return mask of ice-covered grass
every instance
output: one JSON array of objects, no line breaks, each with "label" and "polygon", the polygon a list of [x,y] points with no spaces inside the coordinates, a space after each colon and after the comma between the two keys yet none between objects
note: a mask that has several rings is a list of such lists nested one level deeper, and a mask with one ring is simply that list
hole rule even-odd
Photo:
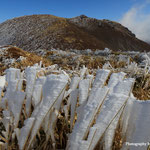
[{"label": "ice-covered grass", "polygon": [[5,76],[0,76],[0,88],[3,88],[5,85],[6,80],[5,82]]},{"label": "ice-covered grass", "polygon": [[[145,140],[149,140],[148,123],[149,104],[144,102],[135,101],[132,92],[135,79],[133,78],[129,78],[128,73],[105,69],[90,70],[84,66],[84,67],[71,70],[63,70],[56,65],[53,65],[45,68],[38,64],[26,68],[23,72],[19,69],[11,68],[6,70],[6,75],[0,78],[0,101],[1,120],[0,142],[2,149],[18,149],[22,150],[39,149],[56,149],[79,150],[93,150],[102,146],[104,150],[109,150],[113,149],[116,137],[116,133],[118,126],[122,129],[120,134],[121,138],[132,142],[136,141],[136,135],[140,141],[140,133]],[[136,69],[134,64],[129,64],[128,69]],[[144,126],[147,126],[147,132],[142,129],[144,120],[145,121]],[[126,135],[130,135],[132,138],[127,138]],[[136,124],[136,128],[134,131],[134,122]],[[139,109],[135,109],[137,105]],[[144,112],[144,107],[147,110]],[[125,147],[123,142],[122,145]]]}]

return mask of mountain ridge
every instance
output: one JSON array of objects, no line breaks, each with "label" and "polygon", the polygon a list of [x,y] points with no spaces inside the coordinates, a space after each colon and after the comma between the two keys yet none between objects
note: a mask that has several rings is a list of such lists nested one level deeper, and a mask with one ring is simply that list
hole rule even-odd
[{"label": "mountain ridge", "polygon": [[107,47],[115,51],[123,50],[124,51],[129,51],[133,50],[138,51],[150,51],[150,45],[136,38],[134,34],[129,30],[127,28],[116,22],[103,19],[104,20],[100,20],[83,15],[72,18],[66,18],[58,17],[51,15],[29,15],[31,16],[26,16],[14,18],[15,19],[8,20],[0,24],[0,45],[14,45],[28,51],[39,49],[60,49],[64,50],[73,49],[80,49],[78,50],[90,49],[94,50],[99,49],[103,49]]}]

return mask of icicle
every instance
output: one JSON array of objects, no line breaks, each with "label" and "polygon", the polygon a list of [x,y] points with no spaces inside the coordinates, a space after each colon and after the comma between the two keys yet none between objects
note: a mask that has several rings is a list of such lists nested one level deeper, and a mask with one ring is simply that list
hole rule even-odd
[{"label": "icicle", "polygon": [[[97,144],[100,139],[104,133],[105,131],[109,126],[115,118],[118,113],[119,113],[121,109],[124,105],[128,97],[124,96],[124,98],[122,95],[122,97],[115,95],[111,95],[113,96],[109,96],[106,100],[96,120],[96,124],[93,127],[97,129],[96,134],[95,132],[95,136],[94,134],[92,140],[90,143],[90,148],[88,149],[92,150]],[[91,134],[90,132],[89,135]]]},{"label": "icicle", "polygon": [[77,102],[78,92],[79,92],[77,88],[76,90],[72,91],[71,96],[71,117],[70,121],[71,119],[70,124],[70,128],[72,131],[73,125],[73,123],[75,115],[75,111]]},{"label": "icicle", "polygon": [[18,82],[17,91],[22,91],[23,83],[23,79],[20,79]]},{"label": "icicle", "polygon": [[69,96],[70,93],[77,88],[80,81],[80,77],[73,77],[70,84],[70,89],[69,90],[65,92],[64,99],[68,96]]},{"label": "icicle", "polygon": [[18,141],[19,141],[20,135],[20,130],[21,129],[17,128],[13,130],[15,131],[14,132],[16,136]]},{"label": "icicle", "polygon": [[4,103],[2,104],[4,104],[8,103],[8,107],[11,109],[13,101],[11,101],[11,96],[17,91],[18,81],[19,80],[15,80],[13,81],[9,81],[9,82],[6,93],[3,99],[4,101]]},{"label": "icicle", "polygon": [[99,88],[95,91],[94,90],[95,94],[93,95],[95,95],[94,99],[92,101],[88,101],[84,108],[83,109],[82,113],[79,113],[80,116],[78,118],[76,123],[75,124],[72,134],[70,136],[69,142],[68,146],[69,144],[69,149],[74,150],[76,146],[77,147],[79,146],[78,143],[80,141],[84,139],[87,135],[89,131],[90,127],[92,124],[94,120],[96,115],[97,115],[98,111],[104,100],[108,92],[108,90],[106,87],[104,88],[103,89]]},{"label": "icicle", "polygon": [[122,72],[118,72],[120,73],[112,73],[112,74],[108,83],[108,87],[111,89],[113,89],[114,85],[115,87],[116,85],[119,81],[122,81],[125,77],[126,73]]},{"label": "icicle", "polygon": [[42,99],[42,92],[43,86],[46,80],[46,77],[41,77],[37,79],[35,84],[34,87],[32,97],[32,103],[35,108],[38,104],[39,104]]},{"label": "icicle", "polygon": [[[62,103],[65,90],[65,88],[63,91],[56,102],[53,107],[53,110],[50,112],[49,121],[47,128],[45,125],[45,130],[47,134],[46,136],[48,140],[49,136],[50,134],[51,136],[52,142],[56,144],[55,137],[54,132],[55,134],[55,128],[59,113],[60,108]],[[48,120],[45,120],[45,122],[48,121]]]},{"label": "icicle", "polygon": [[24,125],[21,129],[19,139],[18,141],[19,147],[20,150],[24,150],[25,146],[27,147],[26,143],[29,137],[29,135],[33,127],[33,124],[35,120],[35,118],[28,118],[28,119],[24,121]]},{"label": "icicle", "polygon": [[97,70],[95,79],[93,83],[93,87],[92,90],[96,90],[98,88],[103,87],[110,73],[110,70],[98,69],[100,70]]},{"label": "icicle", "polygon": [[[6,131],[2,131],[2,132],[8,142],[8,138],[10,133],[10,126],[12,126],[12,117],[10,113],[10,111],[6,110],[3,111],[3,116],[4,116],[2,120],[1,120],[4,126]],[[8,143],[6,143],[5,145],[7,148],[8,144]]]},{"label": "icicle", "polygon": [[26,84],[26,113],[29,117],[31,106],[31,100],[34,84],[35,84],[36,74],[37,70],[36,72],[36,67],[28,67],[28,69],[27,67],[25,71],[26,73],[26,81],[27,79]]},{"label": "icicle", "polygon": [[4,87],[6,83],[6,81],[5,76],[0,76],[0,88],[4,88]]},{"label": "icicle", "polygon": [[129,122],[130,124],[129,120],[133,105],[135,100],[136,100],[134,96],[133,98],[133,95],[131,95],[125,107],[122,117],[121,121],[122,133],[123,139],[126,135],[127,129],[128,127]]},{"label": "icicle", "polygon": [[92,75],[87,74],[89,75],[85,76],[87,77],[85,78],[90,80],[90,88],[93,82],[94,76]]},{"label": "icicle", "polygon": [[[37,116],[35,121],[34,124],[33,128],[31,132],[31,135],[28,147],[28,149],[31,145],[33,140],[37,133],[37,132],[41,126],[42,123],[45,117],[52,108],[53,106],[56,102],[63,91],[67,83],[67,79],[65,75],[52,75],[48,76],[44,85],[43,90],[43,99],[42,103],[43,102],[36,116]],[[33,113],[34,115],[34,112]]]},{"label": "icicle", "polygon": [[[150,102],[148,101],[141,101],[135,100],[134,99],[132,108],[129,119],[128,123],[129,122],[126,134],[126,140],[124,144],[122,149],[126,149],[139,150],[147,150],[148,148],[148,144],[150,140],[150,136],[149,127],[150,121],[149,117],[150,111]],[[137,146],[131,146],[127,144],[129,143],[142,143],[140,144],[146,143],[145,145]]]},{"label": "icicle", "polygon": [[80,79],[82,80],[84,77],[87,70],[87,69],[84,65],[83,67],[80,71]]},{"label": "icicle", "polygon": [[12,92],[11,97],[7,97],[9,98],[9,104],[10,102],[9,108],[12,113],[13,113],[14,119],[14,127],[15,129],[18,125],[19,120],[20,118],[22,106],[25,98],[25,93],[24,92],[20,92],[18,91],[13,93]]},{"label": "icicle", "polygon": [[103,105],[99,115],[98,116],[96,120],[96,124],[93,127],[97,128],[97,130],[94,136],[93,137],[92,143],[89,144],[91,144],[89,149],[91,150],[95,147],[97,143],[100,139],[104,133],[105,131],[110,125],[116,117],[118,115],[128,99],[128,97],[131,91],[134,81],[134,79],[126,79],[123,81],[119,81],[113,89],[113,93],[109,93],[111,94],[106,98],[106,100]]},{"label": "icicle", "polygon": [[83,79],[85,80],[81,80],[79,84],[79,105],[81,105],[86,101],[88,97],[90,84],[90,80],[88,79]]},{"label": "icicle", "polygon": [[21,75],[20,73],[20,69],[10,68],[6,70],[6,80],[9,84],[9,82],[17,79],[20,79]]},{"label": "icicle", "polygon": [[104,143],[105,141],[104,145],[105,143],[104,150],[112,150],[113,141],[115,133],[116,127],[117,129],[118,122],[120,118],[121,114],[123,110],[123,107],[121,111],[120,109],[120,111],[114,119],[107,130],[106,131],[104,138]]},{"label": "icicle", "polygon": [[0,101],[1,103],[2,91],[3,89],[0,87]]}]

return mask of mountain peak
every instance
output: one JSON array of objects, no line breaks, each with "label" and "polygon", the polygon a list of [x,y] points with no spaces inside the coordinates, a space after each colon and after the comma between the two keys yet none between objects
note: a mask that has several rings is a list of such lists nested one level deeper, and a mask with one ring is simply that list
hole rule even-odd
[{"label": "mountain peak", "polygon": [[33,15],[29,16],[25,16],[6,21],[0,25],[0,45],[14,45],[28,51],[32,50],[41,49],[52,49],[52,48],[65,50],[68,49],[80,49],[78,50],[90,49],[94,50],[99,49],[103,49],[107,47],[115,51],[122,50],[126,51],[133,50],[139,51],[150,50],[150,45],[136,38],[134,34],[129,30],[120,24],[116,22],[105,19],[101,20],[89,17],[85,15],[81,15],[76,17],[67,19],[65,18],[58,17],[51,15]]}]

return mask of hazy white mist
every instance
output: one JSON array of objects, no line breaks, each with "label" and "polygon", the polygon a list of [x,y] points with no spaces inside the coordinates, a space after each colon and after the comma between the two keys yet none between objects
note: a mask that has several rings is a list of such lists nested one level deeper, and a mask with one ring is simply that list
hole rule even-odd
[{"label": "hazy white mist", "polygon": [[146,14],[144,13],[144,9],[148,4],[149,6],[149,1],[146,1],[146,3],[140,6],[132,7],[129,11],[124,14],[120,21],[120,23],[130,29],[136,36],[138,38],[146,42],[150,43],[150,14]]}]

